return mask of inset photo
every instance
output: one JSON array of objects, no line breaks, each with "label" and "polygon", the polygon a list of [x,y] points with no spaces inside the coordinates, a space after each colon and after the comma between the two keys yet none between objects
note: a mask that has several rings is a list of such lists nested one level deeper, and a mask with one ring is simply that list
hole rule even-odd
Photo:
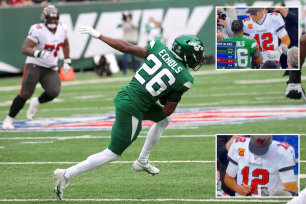
[{"label": "inset photo", "polygon": [[242,197],[246,196],[259,197],[287,197],[298,196],[299,192],[299,144],[299,135],[280,135],[260,134],[248,135],[244,134],[238,135],[229,135],[216,135],[217,145],[216,149],[217,153],[216,164],[217,171],[216,182],[216,197]]},{"label": "inset photo", "polygon": [[280,69],[299,69],[299,26],[299,7],[272,7],[268,8],[258,7],[227,7],[216,7],[216,36],[217,40],[216,47],[216,69],[267,69],[271,70]]}]

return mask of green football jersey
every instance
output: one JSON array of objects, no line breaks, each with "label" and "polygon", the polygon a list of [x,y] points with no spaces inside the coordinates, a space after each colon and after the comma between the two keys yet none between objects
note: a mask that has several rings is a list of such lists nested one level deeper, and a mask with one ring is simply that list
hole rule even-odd
[{"label": "green football jersey", "polygon": [[253,53],[257,48],[257,43],[255,39],[247,38],[243,37],[243,35],[236,35],[234,36],[229,38],[225,38],[224,41],[234,41],[236,42],[235,57],[235,68],[240,69],[247,68],[251,68],[251,60],[252,60],[251,56]]},{"label": "green football jersey", "polygon": [[138,70],[128,85],[123,87],[118,93],[114,101],[116,107],[130,114],[139,119],[141,119],[143,115],[149,108],[153,104],[161,97],[168,94],[174,90],[182,92],[185,92],[191,88],[194,82],[194,78],[185,67],[182,62],[174,58],[171,52],[163,42],[159,40],[154,40],[147,45],[148,53]]}]

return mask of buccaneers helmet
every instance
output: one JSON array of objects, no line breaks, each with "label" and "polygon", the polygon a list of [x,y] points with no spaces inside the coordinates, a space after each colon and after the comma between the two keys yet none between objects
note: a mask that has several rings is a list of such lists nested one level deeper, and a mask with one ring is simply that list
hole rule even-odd
[{"label": "buccaneers helmet", "polygon": [[[175,58],[176,58],[181,61],[183,61],[187,68],[187,69],[191,68],[195,71],[196,71],[202,66],[204,57],[205,57],[204,52],[204,46],[202,42],[196,36],[189,34],[186,34],[179,36],[175,39],[171,49],[171,51]],[[199,67],[196,69],[197,65]]]},{"label": "buccaneers helmet", "polygon": [[[54,29],[56,28],[59,21],[59,11],[56,7],[52,5],[48,5],[48,6],[44,8],[41,16],[41,22],[46,25],[49,29]],[[50,20],[52,20],[49,18],[55,18],[57,19],[55,24],[52,24]]]}]

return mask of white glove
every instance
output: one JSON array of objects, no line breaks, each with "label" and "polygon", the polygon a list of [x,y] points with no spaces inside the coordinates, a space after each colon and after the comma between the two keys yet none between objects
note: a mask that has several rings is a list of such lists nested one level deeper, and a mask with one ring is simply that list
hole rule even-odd
[{"label": "white glove", "polygon": [[78,29],[81,34],[88,34],[92,36],[93,37],[98,39],[99,38],[101,34],[97,31],[91,27],[87,26],[80,26]]},{"label": "white glove", "polygon": [[280,51],[276,50],[274,51],[266,51],[269,59],[277,61],[279,61],[279,59],[282,53]]},{"label": "white glove", "polygon": [[71,59],[69,58],[65,59],[64,58],[64,62],[63,67],[65,71],[64,72],[64,73],[68,73],[69,69],[70,71]]},{"label": "white glove", "polygon": [[286,97],[293,99],[300,99],[302,97],[305,103],[306,103],[306,98],[304,90],[301,85],[301,83],[288,83],[285,93]]},{"label": "white glove", "polygon": [[38,58],[47,59],[51,52],[46,50],[38,51],[40,50],[35,50],[33,56],[34,54],[34,57]]}]

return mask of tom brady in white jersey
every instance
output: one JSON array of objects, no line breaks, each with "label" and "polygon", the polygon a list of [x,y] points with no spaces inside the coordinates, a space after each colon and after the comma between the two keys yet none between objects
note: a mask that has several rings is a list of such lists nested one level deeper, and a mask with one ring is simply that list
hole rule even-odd
[{"label": "tom brady in white jersey", "polygon": [[[286,54],[288,47],[290,43],[290,39],[285,28],[285,24],[281,14],[275,12],[271,13],[266,13],[263,8],[250,8],[246,13],[250,13],[250,18],[243,19],[244,27],[244,35],[255,39],[259,46],[259,50],[263,58],[263,62],[270,60],[274,61],[277,64],[282,53]],[[281,40],[281,44],[279,46],[279,39]]]},{"label": "tom brady in white jersey", "polygon": [[298,192],[297,184],[294,172],[295,165],[296,165],[294,148],[285,142],[279,142],[272,140],[272,135],[251,135],[250,138],[237,138],[231,146],[228,153],[229,164],[226,171],[224,182],[230,189],[236,192],[235,196],[248,196],[259,191],[257,189],[265,189],[270,193],[271,193],[277,190],[281,181],[286,191],[291,191]]},{"label": "tom brady in white jersey", "polygon": [[12,124],[15,117],[23,107],[26,102],[32,95],[38,82],[41,84],[44,91],[39,98],[31,98],[30,106],[26,115],[29,120],[32,120],[39,105],[51,101],[58,96],[60,92],[61,82],[58,72],[58,64],[57,66],[59,51],[62,48],[64,56],[64,66],[65,72],[69,72],[71,61],[69,55],[70,48],[69,47],[69,43],[67,37],[67,27],[61,22],[59,22],[59,11],[54,5],[49,5],[43,9],[41,17],[41,23],[32,25],[29,31],[28,35],[23,44],[21,50],[23,54],[27,56],[26,63],[23,73],[23,77],[20,92],[13,101],[8,115],[3,124],[3,129],[12,129],[16,128]]}]

